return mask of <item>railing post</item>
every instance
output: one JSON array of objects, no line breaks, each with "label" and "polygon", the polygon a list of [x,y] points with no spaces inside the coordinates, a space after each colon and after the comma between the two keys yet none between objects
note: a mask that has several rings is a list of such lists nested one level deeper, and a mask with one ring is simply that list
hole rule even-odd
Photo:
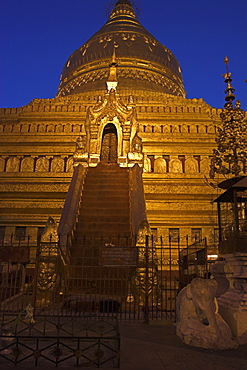
[{"label": "railing post", "polygon": [[33,300],[32,305],[34,309],[34,315],[35,313],[36,304],[37,290],[37,282],[39,266],[40,252],[40,248],[41,236],[37,241],[36,257],[35,264],[35,272],[33,284]]},{"label": "railing post", "polygon": [[206,270],[206,277],[208,280],[208,267],[207,252],[207,239],[205,236],[205,256]]},{"label": "railing post", "polygon": [[169,233],[168,239],[169,241],[169,294],[170,302],[169,306],[170,312],[171,314],[172,308],[172,276],[172,237]]},{"label": "railing post", "polygon": [[186,235],[187,247],[187,273],[186,284],[189,284],[190,280],[189,282],[189,248],[188,235]]},{"label": "railing post", "polygon": [[149,278],[148,274],[149,270],[149,258],[148,253],[149,241],[149,237],[150,236],[146,235],[145,242],[145,324],[149,324],[149,299],[148,294]]},{"label": "railing post", "polygon": [[180,249],[180,238],[179,236],[178,243],[178,261],[179,277],[179,289],[180,287],[182,278],[181,269],[181,264]]}]

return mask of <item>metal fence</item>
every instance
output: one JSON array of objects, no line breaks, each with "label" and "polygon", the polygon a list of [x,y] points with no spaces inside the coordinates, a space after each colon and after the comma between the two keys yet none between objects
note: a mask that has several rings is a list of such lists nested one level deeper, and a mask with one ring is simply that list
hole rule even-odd
[{"label": "metal fence", "polygon": [[181,289],[191,282],[193,278],[199,277],[202,278],[206,278],[206,279],[210,277],[210,264],[214,262],[214,259],[209,259],[208,253],[207,240],[206,238],[199,240],[190,245],[183,249],[179,253],[179,275],[180,289]]},{"label": "metal fence", "polygon": [[92,236],[85,236],[75,245],[67,251],[67,260],[70,262],[65,265],[58,242],[42,243],[37,247],[35,268],[30,268],[27,262],[5,261],[0,263],[1,276],[0,281],[0,310],[4,313],[19,313],[29,304],[33,305],[35,314],[41,314],[67,316],[116,317],[120,320],[129,320],[149,322],[149,320],[175,320],[175,310],[176,298],[179,290],[197,276],[207,277],[208,265],[206,239],[189,246],[180,244],[180,240],[165,239],[161,237],[147,236],[141,240],[136,240],[136,247],[128,247],[128,243],[120,238],[98,239]]},{"label": "metal fence", "polygon": [[4,363],[11,363],[15,365],[24,364],[31,366],[45,365],[87,367],[120,367],[120,337],[118,325],[119,320],[149,323],[150,320],[164,320],[175,321],[176,299],[178,292],[195,277],[207,278],[209,269],[207,255],[207,244],[205,238],[189,246],[187,237],[184,245],[177,239],[144,235],[140,237],[129,240],[120,236],[108,237],[83,236],[65,248],[61,247],[59,240],[40,243],[34,248],[32,244],[32,257],[30,265],[30,245],[25,245],[23,241],[16,245],[12,243],[0,245],[0,357]]},{"label": "metal fence", "polygon": [[88,318],[65,316],[35,316],[35,320],[20,313],[16,318],[12,315],[5,315],[5,322],[1,321],[0,336],[0,358],[5,362],[17,365],[21,363],[30,366],[47,365],[49,368],[51,365],[60,366],[60,365],[82,367],[107,367],[120,368],[120,337],[117,319],[112,318],[110,321],[102,318]]}]

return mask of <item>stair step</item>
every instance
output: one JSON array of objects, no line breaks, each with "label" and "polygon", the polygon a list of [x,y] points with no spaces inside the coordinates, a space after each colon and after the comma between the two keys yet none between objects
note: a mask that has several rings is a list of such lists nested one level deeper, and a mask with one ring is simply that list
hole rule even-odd
[{"label": "stair step", "polygon": [[96,203],[92,202],[91,196],[90,199],[84,199],[83,204],[83,208],[80,209],[86,212],[87,212],[88,209],[98,208],[99,210],[100,208],[107,209],[115,209],[122,210],[129,209],[129,204],[126,204],[126,201],[121,198],[115,198],[113,199],[112,197],[102,200],[98,200]]},{"label": "stair step", "polygon": [[116,208],[120,209],[125,206],[126,207],[128,203],[125,197],[109,196],[102,198],[94,196],[88,196],[83,199],[82,200],[80,209],[83,211],[84,207],[101,207],[104,203],[107,209],[107,207],[112,208]]},{"label": "stair step", "polygon": [[83,197],[86,196],[95,196],[97,195],[102,197],[111,195],[114,196],[123,196],[128,198],[129,196],[129,191],[124,189],[123,191],[121,188],[115,189],[113,191],[110,189],[104,188],[106,189],[96,189],[92,188],[92,189],[88,187],[83,190]]},{"label": "stair step", "polygon": [[88,171],[89,172],[102,172],[100,171],[107,172],[111,172],[109,171],[118,172],[122,172],[126,173],[128,170],[127,168],[123,168],[118,165],[119,164],[113,163],[108,163],[110,164],[104,163],[99,163],[96,167],[92,168],[90,167]]},{"label": "stair step", "polygon": [[98,203],[91,206],[83,207],[83,212],[80,216],[79,214],[78,220],[80,220],[82,215],[97,216],[103,215],[107,214],[113,216],[111,217],[118,216],[119,216],[119,211],[123,217],[129,216],[130,211],[128,205],[125,207],[122,205],[115,204],[111,207],[110,208],[111,204],[107,203]]},{"label": "stair step", "polygon": [[85,237],[82,235],[79,236],[74,238],[74,243],[72,247],[71,248],[71,256],[79,258],[82,257],[86,253],[85,248],[93,248],[91,247],[100,248],[106,245],[107,244],[111,244],[117,247],[121,247],[130,246],[132,245],[132,238],[131,238],[129,233],[123,234],[124,233],[112,235],[103,235],[99,234],[97,237],[96,233],[92,233],[94,234],[90,236],[88,233]]},{"label": "stair step", "polygon": [[[89,168],[86,175],[78,219],[75,230],[75,241],[76,245],[88,245],[83,236],[88,235],[98,236],[97,246],[102,246],[102,240],[110,240],[114,236],[117,243],[118,235],[124,235],[124,237],[129,237],[131,232],[129,209],[130,205],[129,192],[129,170],[125,168],[121,168],[116,164],[104,164],[100,163],[97,167]],[[126,240],[121,239],[121,246],[126,245]]]},{"label": "stair step", "polygon": [[115,173],[122,175],[123,174],[128,174],[129,170],[130,169],[124,168],[120,168],[119,166],[115,167],[110,165],[111,166],[105,166],[99,167],[99,166],[92,168],[90,167],[88,170],[87,174],[95,174],[106,173],[110,174]]},{"label": "stair step", "polygon": [[80,234],[81,233],[83,235],[88,233],[86,232],[100,232],[105,234],[107,232],[110,236],[111,234],[112,233],[116,234],[116,233],[120,234],[121,232],[130,230],[130,225],[125,223],[117,223],[111,222],[105,223],[85,222],[83,223],[77,224],[76,229],[76,235]]},{"label": "stair step", "polygon": [[118,184],[114,184],[106,182],[98,183],[100,182],[96,182],[94,183],[86,184],[84,187],[83,192],[90,190],[97,191],[105,191],[109,190],[111,192],[115,192],[123,189],[127,190],[128,188],[128,184],[124,184],[124,183],[120,185]]},{"label": "stair step", "polygon": [[[90,246],[91,244],[85,242],[84,235],[93,237],[97,238],[98,237],[101,241],[98,242],[100,243],[94,246],[101,246],[102,244],[102,240],[107,242],[108,239],[110,244],[112,240],[112,244],[117,245],[113,242],[113,238],[115,238],[116,243],[120,234],[122,238],[123,239],[127,241],[130,240],[130,231],[128,230],[95,230],[84,230],[79,232],[75,232],[75,237],[73,243],[77,246]],[[128,241],[127,244],[124,241],[124,245],[130,245]]]},{"label": "stair step", "polygon": [[87,173],[87,178],[91,180],[95,178],[101,179],[105,179],[104,178],[113,180],[114,179],[122,181],[127,181],[129,178],[129,174],[128,172],[124,172],[112,171],[107,172],[107,170],[105,171]]},{"label": "stair step", "polygon": [[117,170],[111,170],[105,169],[104,171],[102,170],[100,171],[94,168],[92,169],[91,169],[87,172],[87,176],[88,178],[95,177],[109,177],[107,178],[114,177],[123,177],[128,178],[129,172],[128,174],[128,170],[125,169],[121,171]]},{"label": "stair step", "polygon": [[114,215],[114,216],[109,213],[108,210],[105,210],[105,213],[100,215],[99,214],[91,215],[84,213],[78,217],[78,225],[81,223],[89,222],[100,223],[112,222],[117,223],[127,223],[130,221],[129,216],[130,215],[124,216],[122,214]]}]

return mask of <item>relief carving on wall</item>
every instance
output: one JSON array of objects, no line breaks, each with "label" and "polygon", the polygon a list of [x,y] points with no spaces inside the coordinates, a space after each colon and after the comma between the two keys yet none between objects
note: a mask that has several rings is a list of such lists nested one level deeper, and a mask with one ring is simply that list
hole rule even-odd
[{"label": "relief carving on wall", "polygon": [[73,170],[73,164],[74,160],[73,162],[73,157],[69,157],[66,164],[66,172],[72,172]]},{"label": "relief carving on wall", "polygon": [[182,162],[178,159],[171,159],[170,163],[169,164],[169,172],[174,173],[182,173]]},{"label": "relief carving on wall", "polygon": [[9,157],[7,161],[6,170],[6,172],[19,172],[20,165],[20,161],[19,158],[15,157]]},{"label": "relief carving on wall", "polygon": [[45,157],[41,157],[37,159],[36,164],[35,172],[48,172],[49,170],[49,160]]},{"label": "relief carving on wall", "polygon": [[26,157],[22,159],[21,166],[21,172],[34,172],[34,159],[31,157]]},{"label": "relief carving on wall", "polygon": [[4,158],[0,158],[0,172],[3,172],[5,167],[5,159]]},{"label": "relief carving on wall", "polygon": [[200,164],[200,172],[203,174],[208,175],[210,171],[210,169],[211,161],[209,157],[205,157],[201,159]]},{"label": "relief carving on wall", "polygon": [[193,158],[187,158],[185,161],[185,172],[188,173],[198,173],[198,162]]},{"label": "relief carving on wall", "polygon": [[[136,69],[124,67],[118,69],[118,76],[122,78],[128,78],[130,77],[137,80],[145,80],[149,82],[158,84],[171,90],[175,94],[181,95],[181,96],[185,97],[184,91],[181,86],[172,80],[165,76],[154,72],[148,72],[144,70],[137,68]],[[61,85],[59,91],[58,96],[62,96],[69,93],[77,87],[82,85],[91,81],[101,80],[108,77],[108,72],[106,68],[100,70],[95,73],[94,71],[85,73],[77,77],[67,84]],[[153,47],[152,44],[148,43],[148,47]]]},{"label": "relief carving on wall", "polygon": [[[52,172],[56,173],[67,172],[72,172],[73,168],[73,157],[69,157],[67,160],[65,156],[60,156],[48,157],[44,156],[37,158],[36,163],[35,162],[35,158],[32,156],[25,156],[21,159],[15,156],[8,156],[7,160],[3,157],[0,157],[0,172],[24,172]],[[7,161],[6,168],[5,167],[5,160]],[[49,164],[51,160],[51,165]]]},{"label": "relief carving on wall", "polygon": [[64,159],[60,157],[55,157],[52,159],[51,166],[51,172],[64,172]]},{"label": "relief carving on wall", "polygon": [[145,153],[144,158],[144,172],[151,172],[151,161],[147,156]]},{"label": "relief carving on wall", "polygon": [[165,162],[164,158],[160,157],[158,158],[156,158],[154,162],[154,172],[157,173],[165,173],[167,172],[167,168],[166,161]]}]

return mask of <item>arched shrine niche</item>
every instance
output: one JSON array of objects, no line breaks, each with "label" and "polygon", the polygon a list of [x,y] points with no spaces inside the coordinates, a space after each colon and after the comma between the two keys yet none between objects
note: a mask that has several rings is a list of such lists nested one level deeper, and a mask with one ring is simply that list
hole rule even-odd
[{"label": "arched shrine niche", "polygon": [[0,172],[3,172],[5,167],[5,159],[0,157]]},{"label": "arched shrine niche", "polygon": [[6,172],[19,172],[20,162],[19,158],[12,156],[11,155],[8,159],[6,167]]},{"label": "arched shrine niche", "polygon": [[104,128],[102,136],[101,148],[100,159],[102,162],[109,163],[117,163],[118,155],[118,142],[117,131],[115,125],[111,123],[108,123]]},{"label": "arched shrine niche", "polygon": [[34,158],[30,157],[26,157],[22,159],[21,166],[21,172],[33,172],[34,170]]},{"label": "arched shrine niche", "polygon": [[166,173],[167,168],[166,163],[166,162],[163,157],[159,157],[155,159],[154,164],[154,172],[157,173]]}]

